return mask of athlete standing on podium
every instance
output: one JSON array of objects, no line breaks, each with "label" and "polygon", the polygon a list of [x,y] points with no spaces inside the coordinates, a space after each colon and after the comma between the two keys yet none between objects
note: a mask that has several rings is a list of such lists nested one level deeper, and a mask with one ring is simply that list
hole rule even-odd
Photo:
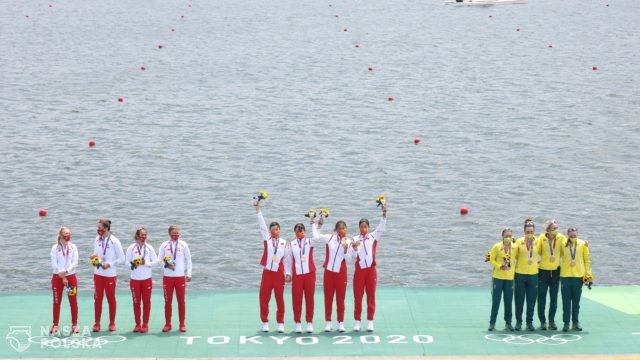
[{"label": "athlete standing on podium", "polygon": [[94,299],[95,322],[93,328],[93,332],[100,332],[100,324],[103,298],[106,292],[109,309],[109,325],[108,329],[112,332],[116,330],[115,322],[116,314],[116,292],[117,275],[116,264],[124,264],[125,256],[120,241],[110,233],[111,220],[103,218],[98,221],[97,232],[97,236],[94,242],[94,248],[92,257],[97,256],[98,262],[95,267],[94,272],[94,284],[95,286]]}]

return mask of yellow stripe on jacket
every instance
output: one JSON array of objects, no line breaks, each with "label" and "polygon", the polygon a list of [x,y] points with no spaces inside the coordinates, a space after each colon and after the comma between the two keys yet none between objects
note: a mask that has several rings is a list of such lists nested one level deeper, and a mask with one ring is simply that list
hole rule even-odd
[{"label": "yellow stripe on jacket", "polygon": [[[582,278],[586,273],[591,274],[590,259],[590,253],[586,242],[580,239],[569,239],[566,246],[563,246],[561,250],[561,259],[562,257],[561,266],[560,277],[575,277]],[[572,261],[575,261],[574,266],[571,266]],[[572,257],[572,252],[575,257]]]},{"label": "yellow stripe on jacket", "polygon": [[[517,239],[513,250],[516,261],[515,273],[533,275],[538,273],[538,261],[540,250],[540,243],[536,239],[532,240],[531,245],[528,250],[525,241],[525,236]],[[532,256],[529,256],[530,252]]]},{"label": "yellow stripe on jacket", "polygon": [[[543,232],[538,238],[537,240],[540,244],[540,258],[539,269],[546,270],[556,270],[560,264],[560,251],[562,247],[566,244],[567,238],[561,234],[556,234],[555,245],[554,247],[554,240],[549,241],[547,237],[547,233]],[[553,255],[554,261],[551,261],[551,249],[553,246]]]},{"label": "yellow stripe on jacket", "polygon": [[[512,262],[510,268],[506,270],[500,269],[505,262],[505,251],[503,241],[500,241],[493,245],[490,251],[490,262],[493,268],[492,276],[497,279],[508,280],[513,280],[514,278],[515,267]],[[513,243],[509,252],[512,253],[513,247]]]}]

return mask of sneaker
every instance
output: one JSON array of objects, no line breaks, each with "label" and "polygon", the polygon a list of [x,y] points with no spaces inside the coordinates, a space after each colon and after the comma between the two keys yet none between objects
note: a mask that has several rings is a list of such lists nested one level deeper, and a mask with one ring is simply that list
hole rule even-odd
[{"label": "sneaker", "polygon": [[95,332],[99,332],[100,330],[100,324],[97,323],[93,325],[93,327],[92,331]]},{"label": "sneaker", "polygon": [[278,323],[277,326],[277,332],[280,333],[284,333],[285,330],[284,325],[283,323]]},{"label": "sneaker", "polygon": [[557,326],[556,326],[555,322],[552,321],[550,322],[549,323],[548,329],[551,330],[558,330]]},{"label": "sneaker", "polygon": [[547,327],[545,322],[542,322],[539,328],[539,330],[547,330]]},{"label": "sneaker", "polygon": [[522,329],[522,323],[518,322],[517,322],[515,326],[515,329],[513,330],[517,331],[521,331]]},{"label": "sneaker", "polygon": [[295,326],[295,332],[298,333],[302,333],[302,328],[301,323],[296,323]]},{"label": "sneaker", "polygon": [[141,328],[140,325],[135,325],[134,329],[133,330],[134,334],[135,333],[141,332]]},{"label": "sneaker", "polygon": [[374,331],[374,324],[372,320],[369,320],[368,323],[367,327],[367,331],[370,332]]},{"label": "sneaker", "polygon": [[569,330],[569,324],[567,323],[565,323],[562,330],[564,332],[568,332]]},{"label": "sneaker", "polygon": [[59,328],[59,326],[57,325],[53,325],[50,330],[50,334],[56,334],[58,332]]},{"label": "sneaker", "polygon": [[529,331],[535,331],[535,329],[533,325],[531,324],[533,323],[527,323],[526,326],[526,330]]},{"label": "sneaker", "polygon": [[514,327],[510,324],[512,323],[506,323],[505,326],[505,330],[511,331],[512,332],[514,331]]},{"label": "sneaker", "polygon": [[572,330],[578,331],[582,331],[583,330],[579,323],[573,323]]},{"label": "sneaker", "polygon": [[116,327],[114,323],[110,323],[112,324],[109,324],[108,329],[111,333],[112,332],[116,331]]},{"label": "sneaker", "polygon": [[307,323],[307,327],[306,329],[307,333],[312,333],[314,331],[313,324],[311,323]]},{"label": "sneaker", "polygon": [[148,331],[148,324],[142,324],[140,331],[140,333],[147,333]]},{"label": "sneaker", "polygon": [[339,322],[338,325],[338,331],[341,332],[345,332],[344,322],[343,324],[343,322]]},{"label": "sneaker", "polygon": [[324,329],[325,332],[329,332],[332,331],[332,323],[331,321],[327,321]]},{"label": "sneaker", "polygon": [[171,331],[172,327],[172,325],[170,324],[165,324],[163,328],[162,327],[162,332],[167,332]]},{"label": "sneaker", "polygon": [[79,328],[77,324],[73,324],[75,325],[72,325],[72,333],[74,334],[78,334],[79,332]]},{"label": "sneaker", "polygon": [[356,319],[354,326],[354,330],[355,332],[359,332],[361,329],[361,321],[357,320]]},{"label": "sneaker", "polygon": [[186,332],[187,330],[186,325],[184,324],[180,324],[179,329],[180,332]]},{"label": "sneaker", "polygon": [[491,331],[495,331],[495,324],[491,323],[490,322],[488,329],[486,330]]},{"label": "sneaker", "polygon": [[262,325],[261,331],[265,332],[269,332],[269,324],[268,322],[264,322]]}]

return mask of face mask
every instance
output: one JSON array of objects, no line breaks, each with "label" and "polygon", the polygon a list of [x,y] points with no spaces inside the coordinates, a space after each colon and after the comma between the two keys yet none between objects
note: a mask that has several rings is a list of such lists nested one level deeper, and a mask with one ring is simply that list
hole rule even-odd
[{"label": "face mask", "polygon": [[71,237],[71,235],[64,235],[63,234],[62,239],[66,241],[70,241]]},{"label": "face mask", "polygon": [[535,238],[535,235],[533,234],[526,234],[525,237],[526,239],[531,240]]},{"label": "face mask", "polygon": [[145,242],[147,237],[145,236],[139,236],[138,239],[139,241],[144,243]]},{"label": "face mask", "polygon": [[176,241],[179,239],[180,235],[179,234],[177,235],[171,235],[170,234],[171,240]]},{"label": "face mask", "polygon": [[368,229],[360,229],[360,233],[362,236],[366,236],[368,232]]},{"label": "face mask", "polygon": [[556,228],[555,230],[552,230],[548,233],[552,236],[556,236],[559,232]]},{"label": "face mask", "polygon": [[296,232],[295,234],[297,239],[300,240],[304,238],[305,233],[303,232]]},{"label": "face mask", "polygon": [[577,239],[577,235],[573,235],[569,236],[569,238],[573,240]]},{"label": "face mask", "polygon": [[346,229],[338,229],[337,232],[340,238],[341,237],[345,237],[346,235]]},{"label": "face mask", "polygon": [[513,238],[511,237],[504,237],[503,240],[505,242],[512,242]]},{"label": "face mask", "polygon": [[105,234],[106,230],[102,228],[98,229],[97,230],[97,234],[101,237]]},{"label": "face mask", "polygon": [[273,238],[278,238],[279,236],[280,230],[275,228],[270,230],[271,236]]}]

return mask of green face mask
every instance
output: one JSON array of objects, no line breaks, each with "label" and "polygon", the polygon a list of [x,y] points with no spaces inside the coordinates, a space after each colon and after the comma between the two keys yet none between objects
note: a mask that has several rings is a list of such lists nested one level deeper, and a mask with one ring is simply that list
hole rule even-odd
[{"label": "green face mask", "polygon": [[559,232],[558,229],[554,229],[554,230],[549,231],[549,234],[552,236],[557,236]]},{"label": "green face mask", "polygon": [[535,235],[533,234],[525,234],[525,238],[530,240],[535,238]]},{"label": "green face mask", "polygon": [[503,240],[505,242],[512,242],[513,240],[513,238],[511,237],[504,237]]}]

